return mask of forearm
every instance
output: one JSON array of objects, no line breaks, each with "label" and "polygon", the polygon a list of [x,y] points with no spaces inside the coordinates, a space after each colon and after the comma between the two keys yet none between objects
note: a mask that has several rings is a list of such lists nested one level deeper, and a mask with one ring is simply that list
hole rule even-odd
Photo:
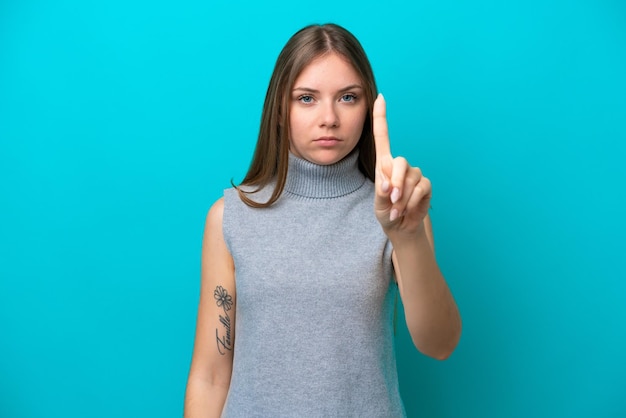
[{"label": "forearm", "polygon": [[220,418],[228,392],[228,384],[212,384],[202,379],[191,376],[188,381],[185,395],[184,414],[184,418]]},{"label": "forearm", "polygon": [[445,359],[450,355],[456,346],[460,337],[461,329],[461,320],[457,306],[436,261],[433,248],[423,227],[419,232],[413,235],[401,235],[391,239],[394,250],[394,264],[405,312],[406,322],[413,341],[418,350],[426,355],[439,359]]}]

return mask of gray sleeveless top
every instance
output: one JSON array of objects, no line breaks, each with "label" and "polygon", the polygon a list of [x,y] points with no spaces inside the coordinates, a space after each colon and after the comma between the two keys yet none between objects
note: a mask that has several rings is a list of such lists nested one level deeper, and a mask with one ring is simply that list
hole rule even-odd
[{"label": "gray sleeveless top", "polygon": [[[392,281],[391,246],[373,213],[374,185],[359,172],[356,151],[334,165],[320,166],[291,155],[286,186],[279,200],[269,208],[257,209],[249,207],[240,200],[235,189],[227,189],[224,194],[223,230],[225,241],[234,260],[236,284],[236,308],[234,354],[231,382],[222,417],[404,417],[405,413],[398,389],[392,320],[397,287]],[[258,201],[267,201],[273,189],[269,186],[251,196]]]}]

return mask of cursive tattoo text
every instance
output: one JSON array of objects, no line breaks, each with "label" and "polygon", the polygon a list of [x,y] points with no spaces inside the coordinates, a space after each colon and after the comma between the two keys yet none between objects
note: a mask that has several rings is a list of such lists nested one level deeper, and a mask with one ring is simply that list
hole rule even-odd
[{"label": "cursive tattoo text", "polygon": [[226,354],[226,351],[232,351],[233,346],[232,343],[231,330],[232,328],[231,319],[228,312],[232,307],[233,303],[232,296],[221,286],[217,286],[214,292],[214,297],[216,300],[217,306],[223,308],[224,312],[224,315],[219,314],[219,321],[222,326],[222,336],[220,336],[220,328],[216,328],[216,339],[218,351],[221,355]]}]

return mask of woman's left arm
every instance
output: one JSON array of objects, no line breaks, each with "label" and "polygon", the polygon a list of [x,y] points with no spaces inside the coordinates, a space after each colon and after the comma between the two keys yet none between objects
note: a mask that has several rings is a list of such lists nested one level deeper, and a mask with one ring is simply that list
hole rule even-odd
[{"label": "woman's left arm", "polygon": [[386,107],[383,96],[379,96],[374,105],[373,118],[374,135],[376,146],[376,193],[374,205],[377,218],[393,246],[392,260],[405,312],[406,322],[413,341],[418,350],[426,355],[442,360],[448,358],[459,341],[461,332],[461,321],[458,309],[453,297],[435,259],[433,231],[428,212],[432,193],[430,180],[423,176],[419,168],[411,167],[403,157],[391,157],[386,117]]},{"label": "woman's left arm", "polygon": [[446,282],[435,259],[432,227],[428,214],[423,221],[423,228],[412,237],[408,236],[395,236],[391,234],[390,238],[394,249],[392,256],[395,273],[403,304],[407,326],[417,349],[424,354],[440,360],[448,358],[455,348],[460,338],[461,330],[461,319],[457,306]]}]

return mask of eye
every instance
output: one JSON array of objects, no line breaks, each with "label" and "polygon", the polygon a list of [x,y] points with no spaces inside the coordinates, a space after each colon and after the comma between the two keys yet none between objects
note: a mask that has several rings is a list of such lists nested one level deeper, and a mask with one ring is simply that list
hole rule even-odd
[{"label": "eye", "polygon": [[357,100],[357,96],[353,94],[349,93],[351,94],[346,94],[342,96],[341,100],[345,102],[351,103],[356,101]]},{"label": "eye", "polygon": [[298,101],[299,101],[305,104],[309,104],[313,102],[313,97],[309,95],[302,95],[298,97]]}]

